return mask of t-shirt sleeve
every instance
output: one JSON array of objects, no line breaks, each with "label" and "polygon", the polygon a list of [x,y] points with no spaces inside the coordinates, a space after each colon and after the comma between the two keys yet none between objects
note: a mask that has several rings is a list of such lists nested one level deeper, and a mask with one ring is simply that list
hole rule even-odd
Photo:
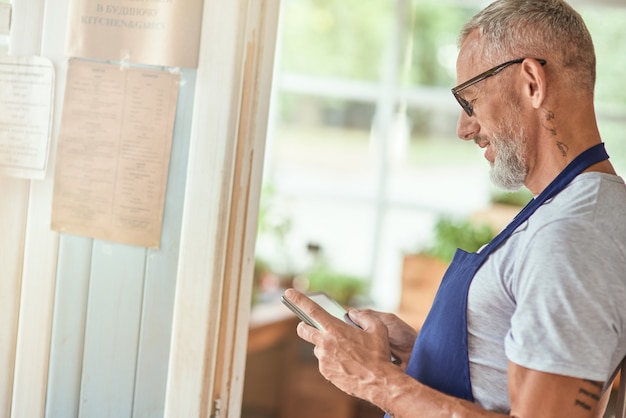
[{"label": "t-shirt sleeve", "polygon": [[583,221],[557,221],[547,225],[537,232],[521,256],[514,293],[517,304],[505,342],[506,354],[510,361],[530,369],[599,381],[604,381],[612,371],[612,357],[617,346],[621,327],[620,311],[623,307],[623,272],[618,272],[615,263],[606,262],[612,257],[620,256],[615,248],[591,225]]}]

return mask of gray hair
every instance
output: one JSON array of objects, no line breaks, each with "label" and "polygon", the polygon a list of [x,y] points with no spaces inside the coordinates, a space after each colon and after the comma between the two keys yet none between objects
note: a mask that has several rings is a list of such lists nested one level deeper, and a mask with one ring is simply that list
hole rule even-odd
[{"label": "gray hair", "polygon": [[591,36],[581,16],[568,4],[562,0],[497,0],[473,17],[464,27],[459,37],[460,47],[469,35],[478,28],[483,38],[483,57],[494,66],[504,60],[528,57],[546,59],[549,66],[554,66],[559,69],[559,76],[572,87],[593,92],[596,75],[596,61],[593,43]]}]

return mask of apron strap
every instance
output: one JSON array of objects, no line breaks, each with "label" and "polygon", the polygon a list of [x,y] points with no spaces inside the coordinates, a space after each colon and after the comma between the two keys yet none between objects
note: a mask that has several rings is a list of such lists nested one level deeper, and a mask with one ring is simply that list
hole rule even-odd
[{"label": "apron strap", "polygon": [[586,150],[571,161],[565,169],[536,197],[529,202],[516,216],[507,227],[496,236],[480,253],[489,253],[497,248],[524,222],[542,205],[548,200],[556,195],[584,170],[594,164],[600,162],[609,158],[605,148],[604,143],[599,143]]}]

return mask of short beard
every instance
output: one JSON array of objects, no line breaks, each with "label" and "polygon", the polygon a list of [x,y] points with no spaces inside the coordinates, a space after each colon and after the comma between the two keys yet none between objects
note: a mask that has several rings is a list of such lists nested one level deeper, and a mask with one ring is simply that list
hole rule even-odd
[{"label": "short beard", "polygon": [[512,121],[501,126],[500,134],[494,135],[490,143],[494,148],[495,160],[491,167],[490,174],[491,181],[498,187],[508,191],[515,191],[519,189],[523,186],[528,173],[525,158],[526,145],[527,140],[521,128],[516,132],[513,127],[513,124],[519,121]]}]

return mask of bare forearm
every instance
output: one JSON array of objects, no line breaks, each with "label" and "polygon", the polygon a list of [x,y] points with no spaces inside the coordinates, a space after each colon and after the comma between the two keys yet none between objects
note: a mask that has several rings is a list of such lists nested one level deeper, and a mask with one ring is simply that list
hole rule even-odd
[{"label": "bare forearm", "polygon": [[446,417],[463,418],[484,417],[488,418],[504,417],[508,416],[484,410],[474,403],[446,395],[420,383],[409,376],[398,372],[386,374],[387,378],[383,378],[376,387],[370,389],[368,400],[387,412],[391,417],[398,418],[433,418]]},{"label": "bare forearm", "polygon": [[[605,395],[595,403],[587,399],[588,406],[583,408],[577,400],[581,392],[591,393],[596,384],[601,388],[603,384],[574,378],[547,374],[530,370],[525,371],[527,375],[524,382],[510,391],[512,404],[511,415],[506,415],[488,411],[473,403],[444,394],[420,383],[411,377],[383,365],[379,371],[378,386],[369,386],[361,392],[366,395],[368,400],[387,412],[394,418],[472,418],[476,417],[491,418],[514,417],[518,418],[537,417],[560,417],[593,418],[603,416],[609,394]],[[591,398],[596,398],[594,393]]]}]

